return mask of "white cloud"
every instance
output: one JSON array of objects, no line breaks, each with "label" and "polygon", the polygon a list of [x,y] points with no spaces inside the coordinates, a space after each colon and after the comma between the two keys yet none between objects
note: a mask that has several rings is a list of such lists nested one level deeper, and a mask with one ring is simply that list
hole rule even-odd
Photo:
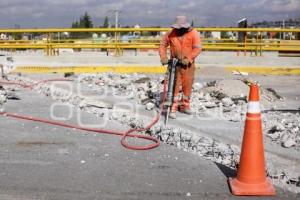
[{"label": "white cloud", "polygon": [[196,6],[196,3],[191,1],[189,2],[185,3],[187,4],[178,5],[178,8],[186,10],[190,9]]},{"label": "white cloud", "polygon": [[176,14],[186,14],[189,18],[194,20],[195,24],[199,26],[220,26],[235,25],[237,20],[246,16],[251,21],[273,20],[285,18],[287,15],[291,18],[300,17],[300,0],[207,0],[111,0],[70,0],[66,1],[60,0],[8,0],[6,1],[2,0],[0,3],[0,27],[11,27],[15,24],[19,24],[23,27],[34,27],[63,26],[68,27],[72,22],[76,20],[86,11],[91,15],[96,25],[102,25],[104,16],[109,15],[108,11],[117,8],[122,10],[120,18],[122,25],[131,25],[139,23],[145,26],[152,25],[169,26],[173,21]]},{"label": "white cloud", "polygon": [[300,11],[300,0],[272,0],[274,1],[269,0],[267,2],[266,0],[266,5],[270,5],[270,9],[275,12],[287,12]]}]

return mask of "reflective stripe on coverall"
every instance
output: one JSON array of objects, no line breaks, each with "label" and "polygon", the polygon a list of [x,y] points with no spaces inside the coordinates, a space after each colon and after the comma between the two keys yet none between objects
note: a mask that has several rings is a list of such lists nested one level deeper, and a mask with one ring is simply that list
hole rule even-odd
[{"label": "reflective stripe on coverall", "polygon": [[171,52],[171,58],[176,58],[180,60],[185,59],[185,58],[189,60],[190,64],[186,66],[181,66],[177,69],[174,96],[174,100],[171,112],[177,112],[179,93],[182,85],[183,96],[182,101],[182,105],[183,109],[189,109],[189,102],[191,95],[192,87],[194,79],[195,65],[194,61],[196,57],[200,54],[201,50],[201,42],[200,37],[197,31],[191,28],[190,27],[189,31],[180,37],[177,34],[175,29],[165,35],[162,40],[160,45],[159,52],[161,60],[167,60],[167,47],[170,46]]}]

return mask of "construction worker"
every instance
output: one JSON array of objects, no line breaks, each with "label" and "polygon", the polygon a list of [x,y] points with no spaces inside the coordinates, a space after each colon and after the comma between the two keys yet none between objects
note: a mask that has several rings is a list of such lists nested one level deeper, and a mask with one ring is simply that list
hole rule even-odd
[{"label": "construction worker", "polygon": [[190,106],[190,101],[193,83],[194,79],[195,65],[195,58],[200,54],[201,50],[201,41],[198,32],[191,27],[190,23],[188,23],[186,16],[177,16],[175,22],[172,26],[173,29],[164,36],[161,41],[159,51],[161,61],[162,65],[168,64],[167,47],[170,46],[171,52],[171,58],[175,58],[179,59],[179,66],[176,73],[176,78],[174,95],[174,99],[173,103],[169,117],[175,119],[179,104],[179,95],[181,88],[182,90],[181,107],[180,105],[179,109],[183,113],[191,115],[192,113]]}]

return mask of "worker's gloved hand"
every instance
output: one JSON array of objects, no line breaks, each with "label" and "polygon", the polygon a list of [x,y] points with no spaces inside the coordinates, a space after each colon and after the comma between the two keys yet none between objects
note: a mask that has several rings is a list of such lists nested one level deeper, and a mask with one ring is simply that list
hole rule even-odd
[{"label": "worker's gloved hand", "polygon": [[168,59],[161,59],[161,64],[163,65],[167,65],[168,63]]},{"label": "worker's gloved hand", "polygon": [[181,60],[180,63],[185,66],[189,65],[190,63],[188,59],[186,58],[185,58]]}]

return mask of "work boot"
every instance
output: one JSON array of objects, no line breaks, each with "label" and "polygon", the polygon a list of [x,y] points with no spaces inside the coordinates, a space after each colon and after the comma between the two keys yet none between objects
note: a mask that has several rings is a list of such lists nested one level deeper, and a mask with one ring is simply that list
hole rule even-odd
[{"label": "work boot", "polygon": [[173,103],[171,109],[169,116],[170,118],[175,119],[176,119],[176,113],[178,109],[178,97],[174,97]]},{"label": "work boot", "polygon": [[188,115],[192,115],[193,113],[191,109],[190,108],[186,108],[182,110],[181,111],[181,112]]},{"label": "work boot", "polygon": [[170,118],[172,119],[176,119],[176,112],[171,112],[169,115]]},{"label": "work boot", "polygon": [[193,113],[190,107],[190,98],[187,96],[183,95],[181,104],[180,108],[180,112],[190,115],[194,114]]}]

